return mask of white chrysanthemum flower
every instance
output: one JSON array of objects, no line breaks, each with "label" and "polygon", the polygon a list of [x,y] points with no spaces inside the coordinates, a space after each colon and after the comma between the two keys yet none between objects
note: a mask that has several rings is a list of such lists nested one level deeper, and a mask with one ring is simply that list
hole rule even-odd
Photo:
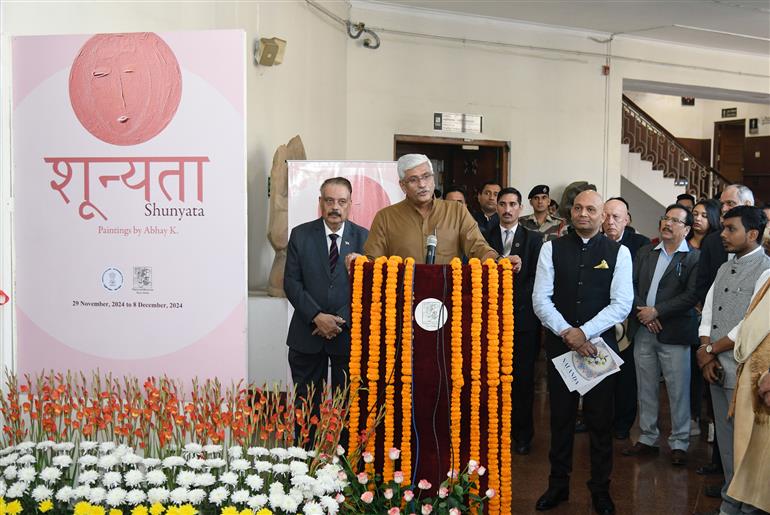
[{"label": "white chrysanthemum flower", "polygon": [[235,486],[238,482],[238,475],[232,471],[228,471],[220,475],[219,479],[221,483],[226,485]]},{"label": "white chrysanthemum flower", "polygon": [[0,459],[0,467],[6,467],[15,463],[19,456],[17,453],[12,453]]},{"label": "white chrysanthemum flower", "polygon": [[40,473],[40,479],[49,484],[58,480],[61,476],[62,472],[59,468],[55,467],[45,467]]},{"label": "white chrysanthemum flower", "polygon": [[133,449],[125,444],[121,444],[116,447],[112,453],[114,455],[118,458],[120,459],[127,454],[132,453],[133,453]]},{"label": "white chrysanthemum flower", "polygon": [[73,464],[73,460],[71,456],[67,454],[60,454],[53,457],[52,462],[53,465],[60,468],[65,468],[69,467]]},{"label": "white chrysanthemum flower", "polygon": [[78,477],[78,481],[80,484],[89,485],[93,483],[98,479],[99,475],[97,471],[93,470],[85,470],[81,471]]},{"label": "white chrysanthemum flower", "polygon": [[53,496],[53,491],[49,488],[43,485],[38,485],[32,490],[31,494],[33,498],[36,502],[40,502],[49,499]]},{"label": "white chrysanthemum flower", "polygon": [[7,467],[6,467],[4,471],[3,472],[3,476],[8,480],[15,480],[18,475],[18,470],[16,466],[15,465],[11,465]]},{"label": "white chrysanthemum flower", "polygon": [[230,462],[230,469],[235,471],[240,472],[248,470],[250,466],[249,462],[245,459],[239,458],[240,459],[235,459]]},{"label": "white chrysanthemum flower", "polygon": [[133,487],[139,486],[144,480],[144,474],[141,470],[135,469],[127,471],[124,475],[124,479],[126,486]]},{"label": "white chrysanthemum flower", "polygon": [[128,465],[137,465],[143,461],[142,457],[132,452],[129,452],[121,457],[121,463]]},{"label": "white chrysanthemum flower", "polygon": [[308,454],[305,450],[299,447],[289,447],[288,452],[290,457],[296,459],[303,460],[307,459]]},{"label": "white chrysanthemum flower", "polygon": [[205,461],[203,459],[196,457],[192,457],[194,458],[190,458],[187,462],[187,466],[192,469],[197,470],[201,469],[205,465]]},{"label": "white chrysanthemum flower", "polygon": [[99,442],[89,441],[81,441],[80,444],[80,450],[83,452],[89,452],[97,448],[99,444],[97,443]]},{"label": "white chrysanthemum flower", "polygon": [[333,515],[339,512],[339,504],[336,499],[328,495],[320,496],[320,502],[323,507],[329,515]]},{"label": "white chrysanthemum flower", "polygon": [[203,451],[208,454],[216,453],[221,452],[223,448],[222,445],[216,444],[208,444],[203,447]]},{"label": "white chrysanthemum flower", "polygon": [[144,502],[148,498],[144,491],[137,489],[133,489],[127,492],[126,499],[126,503],[132,506],[138,505]]},{"label": "white chrysanthemum flower", "polygon": [[6,497],[13,499],[22,497],[29,486],[26,482],[18,481],[9,487],[6,492]]},{"label": "white chrysanthemum flower", "polygon": [[11,446],[7,447],[0,449],[0,456],[4,456],[13,452],[16,450],[15,446]]},{"label": "white chrysanthemum flower", "polygon": [[36,459],[34,455],[32,454],[26,454],[22,456],[17,460],[17,464],[22,465],[30,465],[35,463]]},{"label": "white chrysanthemum flower", "polygon": [[208,487],[214,485],[216,481],[215,475],[207,472],[205,473],[196,474],[193,483],[195,486],[204,487]]},{"label": "white chrysanthemum flower", "polygon": [[247,490],[241,489],[233,492],[231,496],[231,502],[235,504],[244,504],[248,502],[251,493]]},{"label": "white chrysanthemum flower", "polygon": [[153,468],[158,466],[162,463],[160,459],[156,458],[144,458],[142,461],[143,465],[148,469]]},{"label": "white chrysanthemum flower", "polygon": [[0,497],[2,497],[4,496],[6,492],[7,486],[4,480],[0,479]]},{"label": "white chrysanthemum flower", "polygon": [[99,487],[94,487],[96,488],[91,488],[87,497],[88,501],[92,504],[101,504],[104,500],[106,496],[106,489]]},{"label": "white chrysanthemum flower", "polygon": [[105,487],[109,488],[113,488],[119,485],[122,480],[122,476],[120,472],[114,471],[110,471],[105,473],[102,479],[102,483]]},{"label": "white chrysanthemum flower", "polygon": [[30,466],[22,468],[18,471],[18,480],[25,482],[30,483],[36,478],[37,474],[35,468]]},{"label": "white chrysanthemum flower", "polygon": [[53,447],[53,450],[57,452],[70,452],[75,448],[75,444],[72,442],[61,442],[59,443],[55,443]]},{"label": "white chrysanthemum flower", "polygon": [[266,448],[262,447],[251,447],[247,450],[247,454],[251,456],[258,457],[265,456],[269,455],[269,451]]},{"label": "white chrysanthemum flower", "polygon": [[106,502],[108,506],[115,507],[119,506],[124,503],[127,493],[127,491],[122,488],[115,488],[108,491],[106,497]]},{"label": "white chrysanthemum flower", "polygon": [[192,485],[195,479],[195,473],[191,471],[187,470],[181,470],[178,474],[176,480],[176,484],[180,486],[188,487]]},{"label": "white chrysanthemum flower", "polygon": [[265,494],[261,494],[250,497],[247,503],[250,509],[254,510],[258,510],[263,507],[268,503],[268,498]]},{"label": "white chrysanthemum flower", "polygon": [[252,490],[256,491],[260,491],[264,485],[264,481],[259,475],[255,474],[251,474],[246,477],[245,482]]},{"label": "white chrysanthemum flower", "polygon": [[[277,508],[286,512],[294,513],[298,510],[301,499],[301,495],[298,501],[297,498],[291,495],[285,495],[278,499],[278,504]],[[272,498],[271,503],[272,505]]]},{"label": "white chrysanthemum flower", "polygon": [[56,443],[50,440],[48,440],[37,443],[37,449],[40,450],[47,450],[53,448],[54,444]]},{"label": "white chrysanthemum flower", "polygon": [[78,463],[83,467],[87,467],[96,465],[98,463],[98,459],[96,456],[92,455],[83,455],[78,459]]},{"label": "white chrysanthemum flower", "polygon": [[[23,453],[29,452],[36,447],[36,442],[26,441],[20,443],[16,446],[16,450]],[[58,445],[60,444],[55,444]]]},{"label": "white chrysanthemum flower", "polygon": [[64,486],[56,492],[55,497],[56,500],[62,503],[69,503],[74,493],[73,489],[69,486]]},{"label": "white chrysanthemum flower", "polygon": [[112,451],[116,448],[116,444],[113,442],[109,441],[107,442],[103,442],[99,444],[99,451],[104,454],[108,453]]},{"label": "white chrysanthemum flower", "polygon": [[172,503],[180,505],[187,503],[188,499],[188,490],[183,487],[178,487],[174,489],[169,493],[169,498]]},{"label": "white chrysanthemum flower", "polygon": [[261,473],[270,471],[272,468],[272,463],[268,461],[260,460],[254,462],[254,469]]},{"label": "white chrysanthemum flower", "polygon": [[279,460],[284,460],[288,458],[289,454],[287,450],[283,448],[277,447],[276,448],[270,449],[270,455]]},{"label": "white chrysanthemum flower", "polygon": [[189,491],[188,496],[189,503],[193,505],[198,505],[202,503],[206,499],[207,495],[205,490],[197,488],[199,489],[194,489]]},{"label": "white chrysanthemum flower", "polygon": [[167,476],[163,471],[158,469],[154,469],[147,472],[146,476],[146,480],[148,484],[156,486],[165,484],[167,480]]},{"label": "white chrysanthemum flower", "polygon": [[169,490],[165,488],[150,488],[147,493],[147,499],[150,504],[160,503],[164,503],[168,501],[169,495]]},{"label": "white chrysanthemum flower", "polygon": [[243,453],[243,448],[240,446],[233,446],[228,449],[228,456],[232,459],[237,459],[242,457]]},{"label": "white chrysanthemum flower", "polygon": [[299,461],[293,461],[289,463],[290,472],[294,476],[299,476],[308,474],[309,468],[306,463]]},{"label": "white chrysanthemum flower", "polygon": [[209,501],[216,505],[216,506],[220,506],[229,497],[229,493],[226,487],[219,487],[212,490],[209,495]]},{"label": "white chrysanthemum flower", "polygon": [[307,450],[306,453],[307,458],[311,458],[311,459],[316,457],[317,453],[315,450]]},{"label": "white chrysanthemum flower", "polygon": [[274,473],[279,474],[285,474],[289,472],[290,468],[288,464],[281,463],[277,463],[272,466],[272,469]]},{"label": "white chrysanthemum flower", "polygon": [[164,459],[162,463],[164,468],[170,468],[183,466],[186,464],[186,460],[179,456],[171,456]]},{"label": "white chrysanthemum flower", "polygon": [[198,443],[189,443],[184,446],[183,451],[184,453],[197,454],[201,453],[203,450],[203,446]]},{"label": "white chrysanthemum flower", "polygon": [[107,454],[98,459],[98,465],[99,468],[107,470],[112,468],[118,465],[119,461],[117,457],[111,454]]},{"label": "white chrysanthemum flower", "polygon": [[313,501],[309,501],[304,504],[303,509],[303,515],[324,515],[324,510],[321,505],[317,502]]},{"label": "white chrysanthemum flower", "polygon": [[226,465],[226,461],[224,459],[220,458],[212,458],[205,460],[205,466],[211,468],[221,468],[225,466]]}]

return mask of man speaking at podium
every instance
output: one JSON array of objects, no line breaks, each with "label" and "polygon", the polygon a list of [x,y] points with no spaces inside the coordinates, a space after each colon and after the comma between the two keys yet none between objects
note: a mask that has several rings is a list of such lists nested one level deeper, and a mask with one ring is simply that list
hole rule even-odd
[{"label": "man speaking at podium", "polygon": [[[367,241],[364,246],[364,254],[371,258],[396,255],[404,258],[413,257],[416,263],[423,264],[431,261],[435,264],[449,264],[454,257],[478,258],[483,261],[488,258],[498,259],[498,255],[486,242],[476,222],[465,206],[458,203],[434,198],[435,181],[431,163],[427,156],[420,154],[407,154],[398,159],[399,184],[406,196],[404,200],[379,211],[374,218]],[[518,272],[517,266],[514,262],[514,272]]]}]

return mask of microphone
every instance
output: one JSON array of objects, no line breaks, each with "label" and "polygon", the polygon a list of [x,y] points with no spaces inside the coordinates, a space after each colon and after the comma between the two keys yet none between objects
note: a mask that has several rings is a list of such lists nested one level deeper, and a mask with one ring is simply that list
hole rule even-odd
[{"label": "microphone", "polygon": [[426,256],[425,260],[426,264],[435,264],[435,255],[437,243],[437,238],[435,234],[427,235],[426,242]]}]

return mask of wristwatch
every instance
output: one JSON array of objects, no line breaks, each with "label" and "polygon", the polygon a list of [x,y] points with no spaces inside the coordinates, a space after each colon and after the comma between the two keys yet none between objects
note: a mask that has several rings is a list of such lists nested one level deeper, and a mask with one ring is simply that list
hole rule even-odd
[{"label": "wristwatch", "polygon": [[705,348],[706,353],[714,355],[713,354],[713,345],[711,344],[707,344]]}]

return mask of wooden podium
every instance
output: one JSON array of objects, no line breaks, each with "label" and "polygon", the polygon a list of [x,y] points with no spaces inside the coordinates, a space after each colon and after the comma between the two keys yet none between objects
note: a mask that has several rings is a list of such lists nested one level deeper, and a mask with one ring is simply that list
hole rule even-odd
[{"label": "wooden podium", "polygon": [[[463,266],[458,259],[450,265],[414,265],[413,260],[379,258],[373,264],[360,257],[352,269],[351,337],[350,377],[351,381],[350,449],[356,449],[363,430],[372,426],[379,408],[385,406],[385,419],[364,446],[376,457],[370,470],[382,474],[385,482],[393,477],[394,468],[403,471],[406,485],[427,478],[436,488],[451,469],[463,471],[471,458],[485,467],[489,473],[479,478],[481,493],[492,487],[497,494],[489,502],[489,513],[510,513],[511,463],[511,394],[513,350],[513,275],[509,262],[481,264],[477,259]],[[401,448],[400,461],[394,462],[386,458],[391,447]]]}]

